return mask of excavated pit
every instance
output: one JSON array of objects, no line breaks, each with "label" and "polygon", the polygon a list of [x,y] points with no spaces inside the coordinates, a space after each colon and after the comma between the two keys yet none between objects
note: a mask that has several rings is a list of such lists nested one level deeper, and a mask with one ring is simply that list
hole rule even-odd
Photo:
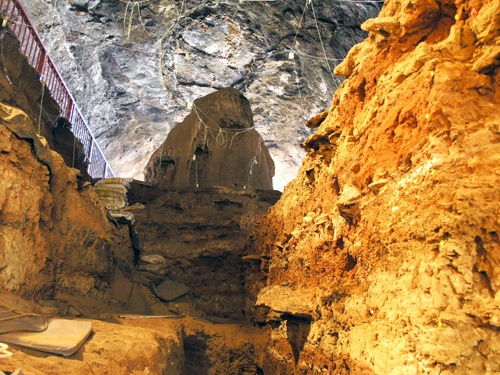
[{"label": "excavated pit", "polygon": [[[140,182],[133,183],[129,199],[147,206],[137,214],[136,229],[146,255],[163,255],[162,272],[154,269],[134,271],[134,251],[126,225],[118,228],[108,220],[95,192],[52,148],[54,103],[39,95],[38,77],[29,73],[23,62],[4,64],[1,71],[0,154],[1,188],[0,284],[4,292],[26,299],[16,304],[23,311],[92,321],[94,334],[71,359],[12,347],[14,357],[0,361],[1,371],[10,372],[21,367],[26,374],[237,374],[447,374],[499,374],[500,315],[499,228],[498,222],[500,77],[499,60],[500,0],[431,2],[411,0],[399,5],[388,0],[380,17],[363,25],[371,37],[354,49],[335,72],[348,78],[338,91],[317,132],[303,144],[308,154],[297,178],[287,188],[277,203],[275,193],[214,188],[180,192],[159,190]],[[168,302],[160,301],[150,290],[164,280],[165,274],[191,291]],[[47,142],[35,135],[39,109],[31,103],[42,103],[42,132]],[[20,86],[34,86],[29,97],[18,98]]]}]

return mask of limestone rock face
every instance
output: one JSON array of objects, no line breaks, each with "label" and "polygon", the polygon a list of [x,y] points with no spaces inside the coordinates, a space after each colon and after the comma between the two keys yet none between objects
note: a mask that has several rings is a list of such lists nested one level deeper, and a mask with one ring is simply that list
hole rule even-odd
[{"label": "limestone rock face", "polygon": [[252,104],[256,127],[266,143],[277,166],[274,186],[280,190],[295,176],[304,154],[299,145],[311,132],[303,126],[310,116],[329,107],[329,100],[342,78],[333,76],[331,72],[353,45],[360,42],[367,34],[359,28],[364,20],[377,14],[380,6],[375,3],[316,1],[304,8],[305,1],[239,1],[229,0],[151,1],[133,2],[113,0],[75,1],[60,1],[31,0],[23,2],[88,121],[106,157],[117,175],[143,180],[143,171],[153,152],[161,146],[170,130],[190,113],[187,103],[224,87],[234,87],[244,94]]},{"label": "limestone rock face", "polygon": [[237,190],[249,188],[272,190],[272,178],[274,174],[274,163],[261,137],[254,128],[251,109],[248,100],[236,89],[229,88],[217,91],[195,101],[191,112],[182,123],[176,125],[160,148],[152,156],[145,170],[146,181],[153,183],[155,187],[167,190],[181,190],[219,186],[225,186]]},{"label": "limestone rock face", "polygon": [[[259,255],[263,259],[259,269],[248,278],[249,305],[258,306],[248,312],[256,320],[278,322],[268,354],[266,373],[411,374],[433,373],[460,374],[494,374],[499,372],[500,337],[499,333],[500,269],[499,220],[500,147],[498,141],[500,118],[500,69],[498,50],[500,35],[500,4],[498,0],[444,2],[422,1],[389,2],[384,4],[380,17],[363,24],[370,34],[367,40],[353,48],[336,72],[348,77],[336,93],[328,114],[317,130],[304,144],[308,154],[297,178],[285,190],[283,196],[262,221],[249,246],[250,253]],[[282,287],[298,292],[306,290],[312,317],[301,320],[292,307],[283,312],[286,303],[269,301],[268,291]]]}]

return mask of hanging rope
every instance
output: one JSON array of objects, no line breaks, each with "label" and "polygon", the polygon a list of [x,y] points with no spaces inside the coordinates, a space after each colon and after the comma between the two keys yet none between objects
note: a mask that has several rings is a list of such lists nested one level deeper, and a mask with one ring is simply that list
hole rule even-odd
[{"label": "hanging rope", "polygon": [[304,53],[297,50],[291,49],[289,49],[291,54],[292,53],[302,56],[307,57],[308,57],[312,59],[323,60],[333,61],[340,62],[344,60],[345,59],[327,58],[320,56],[316,56]]},{"label": "hanging rope", "polygon": [[[146,33],[151,34],[147,30],[142,20],[141,11],[141,4],[150,1],[148,0],[139,0],[135,1],[127,0],[119,0],[122,2],[126,3],[126,5],[123,24],[124,24],[124,31],[126,31],[127,39],[131,38],[130,37],[131,29],[133,21],[134,8],[137,8],[138,18],[143,29]],[[127,16],[129,9],[130,6],[130,15],[128,21],[128,29],[127,26]]]},{"label": "hanging rope", "polygon": [[255,154],[254,158],[253,156],[249,162],[247,169],[249,169],[249,173],[247,177],[247,187],[250,187],[250,189],[253,185],[253,170],[254,166],[258,164],[257,160],[257,156]]},{"label": "hanging rope", "polygon": [[38,121],[36,142],[35,145],[35,161],[33,166],[33,170],[30,177],[27,195],[27,204],[24,216],[23,224],[26,226],[27,219],[29,208],[29,204],[31,193],[33,181],[36,169],[38,162],[38,152],[40,145],[40,140],[39,136],[41,131],[41,125],[43,110],[43,105],[45,90],[45,82],[41,80],[42,88],[39,116]]},{"label": "hanging rope", "polygon": [[[207,135],[209,135],[213,138],[218,149],[224,149],[229,145],[228,149],[232,147],[234,140],[237,136],[249,131],[255,130],[255,125],[249,128],[241,129],[230,129],[221,127],[217,122],[212,119],[197,106],[193,103],[193,112],[197,117],[200,125],[204,127],[203,134],[203,145],[206,145]],[[215,126],[215,129],[207,125],[200,114],[200,113]],[[216,130],[216,135],[211,131]],[[231,137],[228,135],[234,133]]]},{"label": "hanging rope", "polygon": [[[313,1],[309,0],[305,0],[308,1],[311,5],[311,7],[314,18],[317,31],[320,42],[324,56],[326,65],[332,77],[334,84],[335,82],[335,76],[327,58],[326,50],[323,42],[317,19],[316,14],[314,7]],[[333,96],[333,94],[331,91],[331,96]]]},{"label": "hanging rope", "polygon": [[162,164],[163,150],[164,146],[164,142],[163,142],[160,149],[160,154],[158,167],[157,174],[159,176],[161,169]]},{"label": "hanging rope", "polygon": [[195,187],[198,188],[199,188],[198,171],[198,159],[196,155],[194,155],[193,158],[195,165]]},{"label": "hanging rope", "polygon": [[296,41],[297,41],[298,34],[300,29],[301,29],[305,14],[307,10],[307,0],[306,3],[300,19],[299,22],[295,35],[293,40],[291,49],[293,54]]}]

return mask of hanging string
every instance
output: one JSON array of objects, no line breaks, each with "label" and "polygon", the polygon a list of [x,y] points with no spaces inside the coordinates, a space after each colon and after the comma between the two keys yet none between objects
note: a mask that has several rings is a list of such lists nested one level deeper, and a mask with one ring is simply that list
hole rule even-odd
[{"label": "hanging string", "polygon": [[160,154],[158,168],[157,175],[159,176],[160,174],[162,162],[163,153],[164,143],[166,142],[163,142],[160,149]]},{"label": "hanging string", "polygon": [[[191,186],[190,179],[190,173],[192,165],[193,160],[191,156],[189,159],[188,166],[188,168],[186,178],[186,184],[189,186]],[[186,156],[188,155],[184,155],[182,156]]]},{"label": "hanging string", "polygon": [[198,188],[199,188],[198,173],[198,159],[195,154],[193,157],[195,164],[195,187]]},{"label": "hanging string", "polygon": [[302,23],[304,19],[307,9],[307,0],[305,5],[298,25],[296,31],[292,44],[291,51],[289,54],[289,59],[293,59],[294,61],[295,66],[294,70],[295,76],[295,80],[297,87],[299,95],[299,100],[301,104],[301,107],[304,108],[304,104],[303,99],[301,87],[299,74],[298,71],[297,62],[295,62],[294,55],[294,50],[295,46],[298,36],[298,34],[302,26]]},{"label": "hanging string", "polygon": [[308,57],[312,59],[323,60],[333,61],[340,62],[344,60],[345,59],[328,58],[322,57],[324,56],[316,56],[304,53],[297,50],[292,49],[294,48],[289,48],[290,52],[301,56]]},{"label": "hanging string", "polygon": [[[307,0],[305,0],[310,2],[312,11],[315,21],[316,28],[318,33],[318,35],[322,49],[327,67],[332,77],[334,84],[336,80],[335,76],[331,67],[328,61],[325,47],[322,38],[314,7],[313,1]],[[330,92],[331,96],[333,96],[333,92]]]},{"label": "hanging string", "polygon": [[251,188],[253,185],[253,168],[257,163],[257,157],[255,154],[254,158],[253,156],[249,162],[247,170],[249,167],[249,173],[247,177],[247,186]]},{"label": "hanging string", "polygon": [[[201,163],[203,163],[205,167],[212,172],[216,173],[219,172],[219,171],[212,168],[201,158],[196,158],[197,160],[199,159]],[[250,162],[247,166],[239,171],[235,172],[234,174],[240,175],[243,174],[251,168]],[[253,160],[254,158],[257,160],[256,156],[255,156],[251,159]],[[222,174],[223,176],[227,176],[227,174]]]},{"label": "hanging string", "polygon": [[38,152],[40,145],[40,140],[39,136],[41,131],[41,125],[43,109],[43,105],[45,89],[45,83],[42,79],[41,83],[42,85],[42,91],[41,95],[40,108],[36,138],[35,149],[35,160],[30,178],[29,183],[27,194],[27,204],[24,216],[23,223],[25,227],[26,225],[29,208],[29,203],[31,195],[32,186],[35,173],[39,158]]},{"label": "hanging string", "polygon": [[[129,0],[119,0],[122,2],[126,3],[126,7],[125,11],[123,25],[124,23],[124,29],[127,34],[127,39],[131,38],[130,37],[131,29],[133,21],[134,8],[137,8],[138,18],[143,29],[146,33],[151,34],[147,30],[142,20],[141,11],[141,4],[150,1],[148,0],[137,0],[133,1]],[[126,27],[127,17],[129,6],[130,8],[130,16],[128,22],[128,28]]]},{"label": "hanging string", "polygon": [[[215,141],[216,147],[219,149],[225,149],[229,144],[228,148],[232,148],[233,143],[236,137],[244,133],[255,129],[255,125],[249,128],[239,129],[234,129],[224,128],[220,126],[217,122],[212,119],[197,106],[193,103],[193,112],[197,117],[200,125],[204,127],[204,141],[203,145],[206,145],[206,139],[209,134]],[[204,121],[200,113],[205,117],[213,124],[215,125],[215,129],[208,126]],[[230,138],[229,137],[229,133],[234,133]],[[215,134],[211,131],[214,130],[218,132]]]}]

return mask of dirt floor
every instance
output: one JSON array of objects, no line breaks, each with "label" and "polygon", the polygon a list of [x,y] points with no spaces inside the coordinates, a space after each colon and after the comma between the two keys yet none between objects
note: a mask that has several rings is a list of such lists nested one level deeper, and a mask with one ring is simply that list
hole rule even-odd
[{"label": "dirt floor", "polygon": [[[13,354],[12,358],[0,359],[0,370],[7,373],[21,368],[25,374],[35,375],[66,374],[185,374],[260,374],[266,345],[269,341],[270,329],[260,328],[244,323],[220,319],[207,319],[177,316],[165,309],[166,315],[157,316],[128,313],[126,308],[120,313],[111,313],[118,308],[94,302],[86,307],[98,315],[107,316],[103,321],[81,316],[69,319],[91,321],[94,330],[90,337],[76,353],[68,357],[64,357],[11,345],[9,349]],[[24,311],[48,311],[49,309],[21,299],[4,295],[1,299]],[[68,298],[68,305],[82,307],[85,301]]]}]

